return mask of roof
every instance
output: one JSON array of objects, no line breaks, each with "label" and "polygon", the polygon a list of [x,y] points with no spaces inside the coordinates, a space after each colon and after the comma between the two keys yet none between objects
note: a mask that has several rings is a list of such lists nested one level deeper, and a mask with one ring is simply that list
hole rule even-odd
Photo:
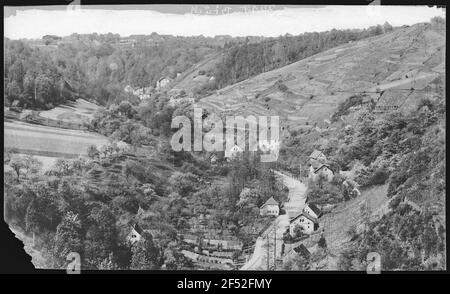
[{"label": "roof", "polygon": [[318,217],[322,212],[316,205],[312,203],[308,203],[307,205]]},{"label": "roof", "polygon": [[300,244],[300,245],[294,248],[293,250],[297,253],[302,255],[307,258],[311,256],[311,254],[307,248],[302,244]]},{"label": "roof", "polygon": [[314,223],[318,223],[318,222],[317,218],[314,217],[305,212],[302,212],[296,216],[292,219],[291,220],[290,222],[292,222],[297,219],[301,217],[302,216],[303,216],[308,219],[312,221]]},{"label": "roof", "polygon": [[267,205],[278,205],[278,202],[272,197],[270,197],[261,207],[261,208]]},{"label": "roof", "polygon": [[162,80],[166,79],[170,81],[171,81],[173,80],[169,77],[163,77],[159,79],[158,82],[162,81]]},{"label": "roof", "polygon": [[138,234],[142,235],[144,231],[143,230],[137,223],[132,226],[132,227]]},{"label": "roof", "polygon": [[309,157],[315,159],[316,159],[321,156],[325,156],[322,152],[318,150],[314,150]]},{"label": "roof", "polygon": [[333,169],[327,164],[319,164],[321,165],[317,168],[315,168],[314,173],[316,173],[321,169],[324,167],[326,167],[332,171],[334,173]]}]

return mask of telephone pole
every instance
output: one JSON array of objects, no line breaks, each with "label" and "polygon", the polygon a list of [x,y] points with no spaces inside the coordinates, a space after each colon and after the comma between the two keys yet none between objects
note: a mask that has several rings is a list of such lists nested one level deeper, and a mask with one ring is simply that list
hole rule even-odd
[{"label": "telephone pole", "polygon": [[268,233],[266,237],[267,239],[267,271],[269,271],[270,267],[270,242],[269,235]]},{"label": "telephone pole", "polygon": [[276,252],[276,240],[277,242],[276,235],[276,227],[274,227],[274,270],[276,270],[276,263],[277,259]]}]

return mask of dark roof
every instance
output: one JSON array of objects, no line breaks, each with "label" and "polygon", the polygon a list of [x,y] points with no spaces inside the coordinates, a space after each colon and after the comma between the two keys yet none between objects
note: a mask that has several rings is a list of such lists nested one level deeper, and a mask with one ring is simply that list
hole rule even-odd
[{"label": "dark roof", "polygon": [[317,168],[315,168],[314,173],[316,173],[321,169],[324,167],[326,167],[332,171],[334,173],[333,169],[327,164],[322,164]]},{"label": "dark roof", "polygon": [[267,205],[278,205],[278,202],[272,197],[268,199],[261,207],[261,208]]},{"label": "dark roof", "polygon": [[310,220],[314,223],[318,223],[318,222],[317,218],[314,217],[305,212],[302,212],[296,216],[293,219],[292,218],[290,222],[292,222],[302,216],[303,216]]},{"label": "dark roof", "polygon": [[166,79],[170,81],[172,81],[172,79],[171,78],[166,76],[167,77],[163,77],[158,80],[158,82],[162,81],[162,80]]},{"label": "dark roof", "polygon": [[296,253],[300,254],[306,258],[308,258],[312,255],[311,254],[307,248],[302,244],[300,244],[300,245],[296,247],[293,249]]},{"label": "dark roof", "polygon": [[318,216],[319,216],[323,213],[322,212],[316,205],[312,203],[309,203],[307,204],[310,209]]},{"label": "dark roof", "polygon": [[144,231],[143,231],[141,227],[136,223],[137,224],[135,224],[132,226],[135,231],[139,234],[142,235]]}]

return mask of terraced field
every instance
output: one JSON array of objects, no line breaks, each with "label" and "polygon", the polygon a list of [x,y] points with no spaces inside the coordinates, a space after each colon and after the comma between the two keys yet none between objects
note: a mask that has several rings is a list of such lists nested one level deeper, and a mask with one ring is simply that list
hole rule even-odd
[{"label": "terraced field", "polygon": [[[212,111],[239,114],[279,115],[282,121],[295,128],[305,124],[313,125],[329,118],[340,103],[352,95],[368,91],[379,92],[374,96],[382,102],[399,96],[399,89],[414,89],[410,95],[402,95],[403,99],[391,100],[402,110],[411,109],[424,95],[424,91],[434,79],[444,74],[442,69],[445,63],[445,32],[436,31],[427,24],[418,24],[413,26],[395,29],[393,32],[340,46],[278,69],[264,73],[252,78],[219,90],[216,94],[203,98],[197,105]],[[278,87],[279,83],[284,84],[288,89]],[[403,106],[405,99],[409,102]]]}]

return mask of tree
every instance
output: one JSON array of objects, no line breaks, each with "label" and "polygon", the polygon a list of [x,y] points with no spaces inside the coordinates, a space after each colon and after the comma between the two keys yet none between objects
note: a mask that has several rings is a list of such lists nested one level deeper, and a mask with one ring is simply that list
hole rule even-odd
[{"label": "tree", "polygon": [[57,175],[59,176],[63,176],[70,175],[71,173],[71,166],[70,161],[66,159],[58,158],[52,168],[52,172]]},{"label": "tree", "polygon": [[325,237],[322,235],[318,242],[318,246],[321,248],[326,249],[327,247],[327,243]]},{"label": "tree", "polygon": [[9,162],[9,166],[13,169],[17,176],[17,182],[19,182],[20,174],[22,169],[25,169],[25,161],[22,156],[15,154],[13,154]]},{"label": "tree", "polygon": [[156,270],[160,268],[162,264],[162,257],[160,249],[154,244],[152,236],[148,233],[144,233],[142,239],[133,245],[132,252],[132,257],[131,264],[130,268],[134,270]]},{"label": "tree", "polygon": [[170,249],[165,252],[165,259],[164,263],[166,267],[167,270],[184,270],[189,268],[193,268],[193,264],[191,260],[178,251],[174,249]]},{"label": "tree", "polygon": [[117,240],[116,217],[106,204],[98,203],[92,208],[87,218],[83,223],[87,228],[84,245],[86,260],[92,267],[98,267],[101,262],[108,257],[111,252],[114,252],[117,247]]},{"label": "tree", "polygon": [[310,264],[309,260],[300,255],[297,254],[293,259],[288,261],[284,266],[285,271],[286,270],[295,271],[306,271],[310,269]]},{"label": "tree", "polygon": [[34,174],[40,171],[42,167],[42,162],[41,162],[37,159],[34,157],[30,155],[26,155],[24,159],[26,173],[27,175]]},{"label": "tree", "polygon": [[90,145],[87,150],[87,154],[89,158],[93,159],[98,158],[100,154],[96,146],[94,145]]},{"label": "tree", "polygon": [[187,196],[187,195],[195,190],[195,184],[197,181],[197,177],[191,173],[185,173],[175,172],[169,179],[170,186],[171,186],[174,191],[178,193],[183,197]]},{"label": "tree", "polygon": [[83,252],[83,235],[81,222],[77,215],[70,211],[69,211],[58,226],[56,232],[54,239],[53,249],[53,253],[58,259],[65,260],[67,256],[70,252],[76,252],[81,255]]},{"label": "tree", "polygon": [[37,202],[34,198],[29,205],[27,209],[26,215],[25,218],[26,229],[28,232],[32,232],[33,236],[33,246],[35,246],[35,233],[39,230],[39,226],[40,220],[37,204]]}]

